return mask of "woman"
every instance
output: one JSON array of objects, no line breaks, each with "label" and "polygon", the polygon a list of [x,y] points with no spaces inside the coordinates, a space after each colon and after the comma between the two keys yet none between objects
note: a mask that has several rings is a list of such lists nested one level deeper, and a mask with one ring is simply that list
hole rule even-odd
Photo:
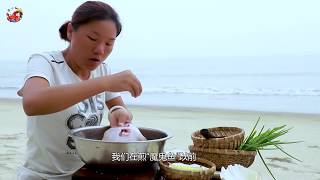
[{"label": "woman", "polygon": [[78,7],[75,11],[70,22],[67,22],[59,28],[61,38],[69,42],[69,46],[63,51],[35,54],[31,56],[28,62],[28,71],[25,81],[24,87],[18,92],[23,98],[23,108],[28,118],[27,125],[27,134],[28,138],[27,147],[27,158],[25,163],[19,170],[18,175],[18,179],[26,179],[30,180],[45,179],[71,179],[72,174],[85,164],[77,156],[72,139],[68,138],[68,134],[71,129],[87,126],[100,125],[106,105],[109,109],[109,120],[112,127],[119,126],[132,121],[132,114],[126,109],[121,98],[117,92],[125,91],[129,91],[133,97],[139,96],[143,90],[138,79],[129,71],[125,71],[111,75],[108,66],[104,61],[112,51],[115,40],[121,31],[121,25],[119,21],[117,13],[108,5],[102,2],[94,1],[87,1]]}]

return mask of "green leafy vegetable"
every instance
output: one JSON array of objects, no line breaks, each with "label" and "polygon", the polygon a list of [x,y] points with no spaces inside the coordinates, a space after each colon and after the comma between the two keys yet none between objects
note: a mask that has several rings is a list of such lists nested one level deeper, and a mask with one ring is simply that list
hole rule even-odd
[{"label": "green leafy vegetable", "polygon": [[240,150],[251,151],[257,151],[263,163],[273,178],[275,180],[276,180],[274,176],[265,162],[260,152],[260,150],[274,150],[278,149],[279,150],[291,158],[301,162],[300,160],[287,153],[280,145],[285,144],[289,144],[301,142],[302,141],[288,142],[278,140],[278,138],[288,133],[292,128],[286,129],[286,125],[281,126],[273,128],[274,129],[268,129],[264,131],[264,126],[259,130],[261,131],[257,131],[257,125],[261,119],[260,116],[249,135],[245,139],[238,149]]}]

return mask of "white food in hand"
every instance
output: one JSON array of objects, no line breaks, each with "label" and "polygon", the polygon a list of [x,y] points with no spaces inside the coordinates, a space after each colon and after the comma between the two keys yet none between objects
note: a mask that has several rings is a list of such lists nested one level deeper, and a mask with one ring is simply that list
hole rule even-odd
[{"label": "white food in hand", "polygon": [[126,124],[125,126],[119,127],[109,128],[109,129],[105,131],[102,141],[109,142],[122,142],[139,141],[145,141],[146,139],[141,133],[139,129],[133,125],[131,124]]}]

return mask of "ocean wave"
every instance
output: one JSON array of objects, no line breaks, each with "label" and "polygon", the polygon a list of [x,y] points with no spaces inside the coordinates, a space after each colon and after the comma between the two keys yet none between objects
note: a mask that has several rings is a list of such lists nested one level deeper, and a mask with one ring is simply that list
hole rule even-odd
[{"label": "ocean wave", "polygon": [[[143,91],[143,93],[150,94],[155,94],[159,93],[164,94],[187,94],[210,95],[245,95],[268,96],[320,96],[320,89],[315,88],[297,89],[287,89],[265,88],[253,88],[249,89],[249,88],[244,89],[240,88],[226,88],[226,89],[202,87],[198,88],[173,87],[167,87],[151,88],[145,87]],[[9,91],[15,92],[14,93],[22,87],[20,86],[0,86],[0,90]]]},{"label": "ocean wave", "polygon": [[233,88],[227,89],[205,88],[184,88],[168,87],[164,87],[162,88],[145,88],[143,93],[154,94],[158,93],[167,94],[197,94],[202,95],[200,94],[207,95],[246,95],[267,96],[320,96],[320,89],[312,89],[314,88],[308,89],[269,89],[265,88],[249,89]]},{"label": "ocean wave", "polygon": [[154,76],[165,78],[177,78],[194,77],[198,78],[205,77],[213,78],[220,77],[226,78],[233,77],[239,78],[240,77],[248,77],[252,78],[261,77],[288,77],[292,78],[297,77],[319,77],[320,73],[318,72],[236,72],[238,73],[230,72],[224,72],[226,73],[220,72],[199,72],[186,72],[182,73],[178,71],[179,72],[169,72],[165,71],[167,72],[158,72],[156,75],[154,72],[144,73],[138,73],[139,76],[144,77],[149,77],[154,78]]}]

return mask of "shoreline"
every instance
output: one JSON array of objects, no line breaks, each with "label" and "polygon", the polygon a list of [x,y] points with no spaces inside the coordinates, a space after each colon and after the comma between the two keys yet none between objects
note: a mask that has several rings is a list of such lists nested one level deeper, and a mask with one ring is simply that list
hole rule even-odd
[{"label": "shoreline", "polygon": [[297,116],[311,116],[309,117],[319,116],[320,118],[320,112],[318,113],[311,113],[291,112],[283,112],[269,111],[251,110],[235,109],[217,108],[199,107],[179,106],[170,106],[152,105],[127,105],[129,109],[130,108],[137,108],[142,109],[142,108],[146,109],[155,110],[164,110],[168,111],[168,110],[172,109],[172,111],[191,111],[198,112],[205,111],[205,112],[209,111],[213,113],[223,113],[242,114],[255,114],[268,115],[272,115],[276,116],[278,115],[282,116],[283,115],[296,117]]},{"label": "shoreline", "polygon": [[[164,105],[146,105],[130,104],[126,104],[126,105],[130,110],[130,108],[139,109],[146,109],[155,110],[155,109],[159,110],[163,110],[170,111],[170,110],[175,111],[193,111],[198,112],[205,111],[205,112],[209,111],[213,113],[222,113],[243,114],[257,114],[266,115],[281,116],[285,115],[286,116],[295,116],[293,117],[301,116],[308,117],[313,118],[311,117],[316,117],[320,118],[320,112],[318,113],[313,113],[293,112],[287,112],[283,111],[279,112],[275,111],[268,111],[254,110],[236,109],[228,108],[200,107],[184,106]],[[0,98],[0,103],[21,103],[23,99],[19,98]]]}]

